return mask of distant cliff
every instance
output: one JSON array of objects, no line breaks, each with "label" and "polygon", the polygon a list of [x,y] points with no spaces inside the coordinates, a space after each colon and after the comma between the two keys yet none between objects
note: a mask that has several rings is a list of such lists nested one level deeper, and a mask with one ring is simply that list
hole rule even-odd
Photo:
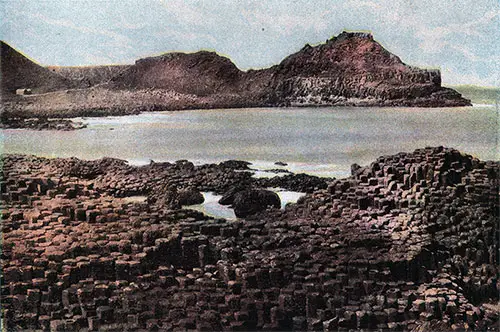
[{"label": "distant cliff", "polygon": [[229,59],[212,52],[181,53],[177,52],[141,59],[129,66],[65,67],[41,67],[3,43],[1,56],[2,88],[3,92],[15,92],[15,88],[36,88],[35,93],[68,89],[64,94],[55,92],[54,96],[30,97],[31,106],[24,107],[22,98],[12,101],[10,109],[31,109],[33,114],[41,110],[51,110],[50,116],[56,116],[59,111],[82,114],[88,109],[116,109],[111,113],[120,113],[120,108],[129,111],[168,110],[195,108],[282,106],[322,106],[341,105],[364,106],[406,106],[435,107],[472,105],[455,90],[441,86],[440,71],[416,68],[405,64],[375,41],[371,34],[344,32],[317,46],[306,45],[298,52],[289,56],[277,65],[265,69],[241,71]]},{"label": "distant cliff", "polygon": [[441,86],[441,78],[439,70],[429,70],[408,66],[374,40],[371,34],[343,32],[325,43],[314,47],[307,45],[298,52],[287,57],[281,63],[270,68],[260,70],[240,71],[230,60],[215,53],[203,51],[189,54],[183,53],[168,53],[161,56],[142,59],[113,79],[115,88],[158,88],[202,96],[213,95],[238,95],[255,105],[284,106],[337,105],[452,106],[470,105],[470,101],[463,98],[455,91]]},{"label": "distant cliff", "polygon": [[108,82],[125,70],[131,66],[129,65],[103,65],[101,66],[49,66],[48,69],[53,72],[58,74],[71,81],[79,87],[82,88],[90,87]]},{"label": "distant cliff", "polygon": [[365,104],[424,106],[449,106],[470,105],[470,101],[463,98],[456,91],[441,87],[441,78],[439,70],[427,70],[409,66],[403,63],[400,58],[392,54],[375,41],[371,34],[344,32],[338,36],[332,38],[325,43],[314,47],[307,45],[298,52],[284,59],[273,71],[271,87],[269,95],[271,102],[288,105],[306,105]]},{"label": "distant cliff", "polygon": [[52,72],[48,69],[35,63],[13,48],[4,42],[0,41],[0,75],[1,90],[3,94],[12,94],[16,92],[16,89],[29,88],[35,93],[41,93],[74,87],[74,85],[72,81],[56,73]]}]

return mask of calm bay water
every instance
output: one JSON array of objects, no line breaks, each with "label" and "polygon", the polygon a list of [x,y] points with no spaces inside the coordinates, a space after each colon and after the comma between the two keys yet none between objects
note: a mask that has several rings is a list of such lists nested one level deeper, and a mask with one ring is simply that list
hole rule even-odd
[{"label": "calm bay water", "polygon": [[4,130],[0,132],[4,153],[20,153],[51,157],[67,157],[74,156],[85,159],[96,159],[105,156],[127,159],[134,164],[148,163],[151,159],[157,161],[174,161],[180,159],[187,159],[199,164],[234,159],[251,161],[259,169],[278,168],[273,162],[282,161],[289,164],[286,168],[292,171],[327,176],[347,176],[352,163],[368,164],[380,155],[408,151],[427,146],[442,145],[455,148],[483,159],[500,159],[497,141],[499,133],[498,112],[493,105],[479,105],[474,107],[450,108],[358,108],[341,107],[331,108],[278,108],[207,110],[148,113],[133,116],[83,119],[88,124],[88,128],[71,132],[16,130]]},{"label": "calm bay water", "polygon": [[[202,204],[187,206],[186,208],[197,210],[207,215],[217,218],[236,219],[234,211],[231,206],[225,206],[218,203],[219,199],[222,198],[222,195],[217,195],[213,193],[209,192],[202,192],[205,200]],[[306,193],[294,192],[290,191],[282,190],[278,188],[268,188],[277,193],[280,198],[281,204],[281,209],[284,209],[288,203],[296,203],[299,198]]]}]

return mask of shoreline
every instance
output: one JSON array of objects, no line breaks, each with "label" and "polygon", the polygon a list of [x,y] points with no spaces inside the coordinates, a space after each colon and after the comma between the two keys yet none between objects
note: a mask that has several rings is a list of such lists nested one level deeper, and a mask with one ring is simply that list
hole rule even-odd
[{"label": "shoreline", "polygon": [[[499,286],[494,277],[499,273],[498,215],[500,162],[482,161],[453,149],[429,148],[380,157],[366,167],[353,167],[350,178],[327,180],[295,174],[269,179],[254,179],[245,171],[249,165],[241,160],[197,166],[186,160],[135,167],[113,157],[90,161],[73,158],[50,159],[23,155],[1,155],[3,178],[1,182],[4,276],[4,321],[7,328],[109,329],[138,328],[208,328],[212,330],[231,328],[254,329],[388,329],[405,330],[462,327],[483,330],[497,326],[499,319],[497,308]],[[194,201],[200,190],[224,194],[278,186],[308,194],[283,210],[272,208],[232,221],[210,218],[199,212],[183,208],[181,202]],[[147,196],[147,203],[134,202],[126,197]],[[158,311],[154,316],[146,309],[153,306]],[[188,315],[187,321],[171,312]]]},{"label": "shoreline", "polygon": [[379,102],[363,102],[359,104],[352,102],[333,104],[301,104],[285,106],[281,105],[210,105],[212,106],[203,105],[187,106],[179,108],[172,108],[166,105],[161,105],[137,106],[133,107],[123,106],[98,107],[75,109],[69,109],[69,106],[64,109],[50,110],[51,109],[39,110],[32,110],[23,108],[22,103],[9,101],[6,104],[11,104],[16,110],[10,109],[4,103],[2,112],[0,115],[0,129],[20,129],[51,130],[75,130],[85,128],[86,124],[74,120],[84,118],[95,118],[118,117],[143,114],[148,113],[217,110],[226,109],[230,110],[271,108],[272,109],[289,109],[312,108],[324,109],[325,108],[340,108],[344,107],[365,108],[373,107],[380,108],[388,107],[393,108],[409,108],[416,109],[420,108],[427,109],[455,107],[453,108],[482,107],[494,107],[495,105],[484,104],[474,105],[461,105],[457,106],[451,105],[447,106],[431,105],[404,105]]},{"label": "shoreline", "polygon": [[382,99],[373,97],[365,98],[350,98],[339,96],[335,101],[315,101],[273,102],[257,100],[251,96],[228,94],[212,94],[204,96],[189,94],[184,94],[173,91],[160,89],[147,89],[123,90],[98,86],[85,89],[62,90],[41,94],[23,95],[25,96],[5,95],[2,104],[2,119],[15,118],[43,117],[52,118],[69,118],[85,116],[116,116],[136,114],[145,112],[208,109],[276,107],[316,107],[320,108],[327,107],[419,107],[423,108],[446,107],[461,107],[472,106],[470,102],[457,101],[453,99],[436,99],[425,97],[419,97],[400,99]]},{"label": "shoreline", "polygon": [[9,97],[4,104],[4,111],[12,117],[27,114],[34,116],[65,114],[87,113],[91,110],[102,109],[109,114],[115,112],[118,106],[131,112],[150,110],[271,106],[302,106],[309,107],[318,105],[443,107],[450,106],[468,106],[472,103],[455,90],[442,86],[441,73],[435,69],[423,69],[405,64],[400,58],[392,54],[376,41],[371,34],[342,31],[342,33],[314,46],[307,44],[299,51],[291,54],[275,65],[265,68],[242,71],[229,59],[214,52],[202,51],[191,53],[171,52],[156,56],[139,59],[132,65],[116,67],[103,66],[88,70],[77,68],[61,68],[60,73],[37,64],[7,44],[2,41],[3,76],[2,92]]},{"label": "shoreline", "polygon": [[42,118],[9,118],[0,120],[0,129],[21,129],[38,130],[36,131],[44,130],[67,131],[77,130],[82,129],[87,127],[87,124],[80,121],[75,121],[72,119],[64,119]]}]

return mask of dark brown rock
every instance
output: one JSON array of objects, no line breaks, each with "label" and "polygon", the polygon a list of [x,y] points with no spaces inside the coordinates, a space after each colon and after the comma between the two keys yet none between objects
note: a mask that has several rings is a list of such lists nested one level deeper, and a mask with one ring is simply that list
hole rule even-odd
[{"label": "dark brown rock", "polygon": [[249,190],[239,192],[234,195],[233,206],[236,217],[246,217],[257,213],[263,211],[269,207],[280,208],[281,205],[279,197],[276,193],[266,190],[249,189]]}]

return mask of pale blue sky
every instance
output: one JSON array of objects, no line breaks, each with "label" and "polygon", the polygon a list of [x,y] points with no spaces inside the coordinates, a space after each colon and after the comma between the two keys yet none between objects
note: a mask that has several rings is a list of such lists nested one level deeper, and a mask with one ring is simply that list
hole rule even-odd
[{"label": "pale blue sky", "polygon": [[0,38],[44,65],[89,65],[119,63],[132,63],[139,58],[175,50],[180,51],[215,50],[220,54],[230,57],[240,69],[266,67],[279,62],[286,56],[299,50],[306,43],[320,43],[344,30],[369,30],[380,43],[408,64],[441,69],[444,83],[499,86],[500,40],[500,6],[498,0],[339,0],[288,0],[233,0],[203,1],[171,0],[56,0],[48,1],[0,0]]}]

